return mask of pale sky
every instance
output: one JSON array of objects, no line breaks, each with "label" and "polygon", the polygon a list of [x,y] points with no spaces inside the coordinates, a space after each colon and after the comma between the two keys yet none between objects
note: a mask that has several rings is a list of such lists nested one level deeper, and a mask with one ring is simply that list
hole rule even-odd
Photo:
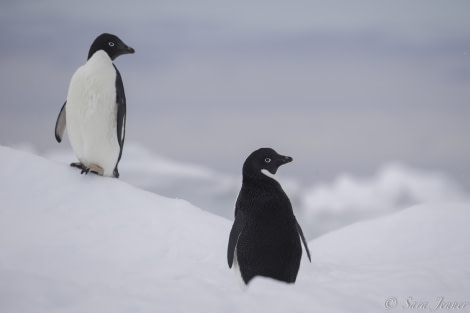
[{"label": "pale sky", "polygon": [[141,144],[162,155],[231,172],[242,170],[240,165],[250,152],[262,146],[270,146],[295,158],[289,173],[310,182],[331,177],[343,172],[371,173],[384,163],[397,162],[447,173],[470,188],[470,122],[470,2],[466,1],[211,1],[86,1],[68,3],[61,1],[3,1],[0,5],[0,37],[3,43],[0,55],[0,145],[30,143],[40,151],[70,147],[67,141],[57,144],[53,135],[55,120],[67,93],[68,84],[74,71],[85,62],[89,47],[94,38],[102,32],[114,33],[136,50],[136,54],[122,56],[114,61],[122,74],[127,96],[127,140]]}]

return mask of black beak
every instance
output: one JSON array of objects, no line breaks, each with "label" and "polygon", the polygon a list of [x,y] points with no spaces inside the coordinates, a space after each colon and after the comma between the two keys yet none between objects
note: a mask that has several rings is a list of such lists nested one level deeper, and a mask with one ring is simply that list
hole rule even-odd
[{"label": "black beak", "polygon": [[134,54],[135,52],[135,51],[132,47],[128,46],[125,46],[124,50],[123,48],[123,54]]},{"label": "black beak", "polygon": [[119,46],[119,48],[118,53],[115,54],[113,58],[113,60],[117,58],[119,56],[126,54],[134,54],[135,52],[135,51],[132,47],[128,46],[123,43]]},{"label": "black beak", "polygon": [[293,158],[289,156],[283,156],[282,160],[282,164],[285,164],[293,161]]}]

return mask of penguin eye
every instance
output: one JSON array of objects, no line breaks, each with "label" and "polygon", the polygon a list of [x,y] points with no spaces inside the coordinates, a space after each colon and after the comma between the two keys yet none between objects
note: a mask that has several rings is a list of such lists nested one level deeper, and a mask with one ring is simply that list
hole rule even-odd
[{"label": "penguin eye", "polygon": [[267,157],[267,159],[266,157],[264,161],[266,162],[264,163],[270,163],[271,162],[271,158]]},{"label": "penguin eye", "polygon": [[115,43],[114,45],[114,42],[109,42],[108,44],[110,47],[114,47]]}]

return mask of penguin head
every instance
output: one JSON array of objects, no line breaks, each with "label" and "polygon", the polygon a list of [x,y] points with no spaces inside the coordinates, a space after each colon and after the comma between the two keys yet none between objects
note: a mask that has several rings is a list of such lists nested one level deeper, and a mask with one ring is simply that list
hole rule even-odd
[{"label": "penguin head", "polygon": [[116,59],[119,56],[125,54],[132,54],[136,51],[133,48],[127,45],[118,37],[114,35],[106,33],[103,33],[96,38],[92,44],[89,51],[88,58],[89,60],[93,55],[94,53],[100,50],[105,51],[112,60]]},{"label": "penguin head", "polygon": [[268,176],[276,174],[279,167],[284,164],[291,162],[293,159],[289,156],[284,156],[279,154],[271,148],[262,148],[253,152],[246,160],[243,166],[243,177],[251,177],[261,175],[263,174]]}]

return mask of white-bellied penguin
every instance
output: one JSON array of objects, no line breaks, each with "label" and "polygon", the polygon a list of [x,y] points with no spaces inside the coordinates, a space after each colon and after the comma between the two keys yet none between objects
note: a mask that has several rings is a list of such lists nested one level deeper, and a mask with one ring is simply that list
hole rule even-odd
[{"label": "white-bellied penguin", "polygon": [[58,142],[62,141],[63,134],[66,128],[73,151],[80,162],[70,164],[82,170],[82,174],[90,172],[106,176],[119,177],[118,165],[122,154],[125,136],[126,114],[126,100],[123,83],[120,73],[112,61],[121,55],[136,52],[115,35],[105,33],[98,36],[94,41],[89,50],[87,62],[76,71],[72,77],[68,91],[67,98],[60,111],[55,128],[55,137]]},{"label": "white-bellied penguin", "polygon": [[233,267],[240,272],[243,281],[246,285],[256,276],[265,276],[289,283],[294,283],[298,274],[302,253],[302,241],[310,261],[310,253],[301,228],[294,215],[290,200],[275,177],[276,172],[280,166],[292,161],[292,157],[280,155],[271,148],[262,148],[253,152],[245,161],[243,167],[243,177],[242,186],[235,205],[235,220],[230,233],[228,245],[227,258],[229,267]]}]

